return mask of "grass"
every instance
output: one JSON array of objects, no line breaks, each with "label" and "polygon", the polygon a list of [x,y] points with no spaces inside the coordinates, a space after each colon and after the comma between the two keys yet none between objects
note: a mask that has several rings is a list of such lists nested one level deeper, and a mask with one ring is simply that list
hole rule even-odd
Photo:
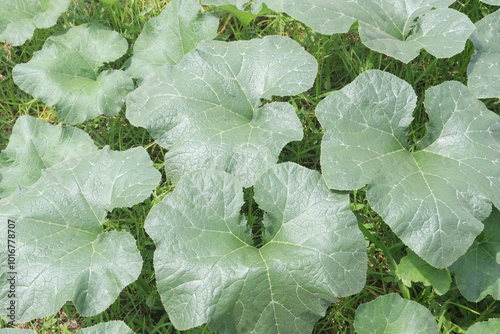
[{"label": "grass", "polygon": [[[316,170],[320,170],[320,144],[323,133],[314,111],[318,103],[330,93],[343,87],[368,68],[387,71],[409,82],[414,88],[421,101],[426,89],[448,80],[456,80],[466,84],[466,68],[473,51],[472,43],[468,42],[463,52],[448,59],[437,59],[425,52],[407,65],[366,48],[360,41],[356,29],[349,33],[326,36],[314,32],[301,23],[283,14],[271,13],[257,18],[245,27],[233,16],[221,10],[215,10],[221,17],[219,40],[245,40],[276,34],[290,37],[302,44],[319,62],[319,71],[313,88],[299,96],[277,99],[294,104],[304,128],[304,140],[287,144],[279,158],[279,162],[292,161]],[[178,333],[168,319],[155,286],[155,277],[152,261],[155,246],[144,230],[143,223],[150,209],[174,188],[163,173],[163,157],[165,151],[154,142],[145,129],[131,127],[123,112],[113,117],[104,116],[77,126],[88,132],[99,147],[108,145],[116,151],[138,146],[145,146],[156,166],[163,174],[162,182],[149,199],[131,208],[112,210],[103,229],[126,230],[133,234],[145,263],[138,280],[123,290],[119,297],[105,312],[93,317],[81,317],[71,303],[67,303],[57,314],[20,325],[19,328],[33,329],[40,333],[73,333],[78,329],[109,320],[123,320],[137,333]],[[467,302],[453,283],[449,292],[440,297],[430,288],[416,282],[409,288],[395,275],[395,267],[406,254],[405,246],[375,212],[370,207],[366,199],[365,189],[351,192],[351,207],[359,219],[359,226],[366,238],[368,253],[368,278],[364,289],[356,295],[341,299],[330,307],[325,317],[318,321],[313,333],[353,333],[354,312],[358,306],[384,294],[395,292],[420,303],[431,310],[439,323],[440,333],[464,333],[468,327],[477,322],[500,316],[499,303],[489,297],[478,303]],[[19,90],[13,82],[11,72],[16,64],[28,61],[50,35],[68,27],[89,22],[98,22],[120,32],[132,46],[147,19],[159,14],[168,2],[164,0],[122,0],[109,7],[95,0],[74,0],[67,13],[61,16],[56,26],[49,29],[37,30],[33,38],[22,47],[4,46],[1,51],[0,74],[3,78],[0,84],[0,149],[5,148],[15,120],[22,115],[32,115],[53,123],[59,123],[55,110]],[[452,7],[465,13],[475,22],[496,9],[475,0],[467,0],[454,3]],[[252,189],[247,189],[245,196],[248,204],[242,209],[254,227],[256,245],[262,242],[259,235],[262,212],[254,205]],[[415,144],[425,133],[426,113],[420,101],[414,115],[415,119],[410,128],[410,144]],[[500,103],[497,98],[483,101],[492,110],[500,114]],[[124,68],[131,51],[108,67]],[[181,333],[210,333],[206,326]]]}]

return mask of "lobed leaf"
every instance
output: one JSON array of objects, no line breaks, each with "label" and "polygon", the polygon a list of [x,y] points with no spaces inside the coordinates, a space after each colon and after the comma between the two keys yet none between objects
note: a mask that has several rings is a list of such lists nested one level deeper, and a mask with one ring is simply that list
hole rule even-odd
[{"label": "lobed leaf", "polygon": [[171,321],[177,329],[182,330],[208,323],[211,330],[223,333],[311,333],[314,323],[324,314],[327,308],[337,297],[350,295],[362,290],[366,277],[366,246],[355,219],[349,208],[348,195],[329,192],[319,173],[291,163],[273,166],[261,176],[255,185],[255,200],[267,214],[265,244],[259,249],[252,246],[252,237],[240,212],[243,201],[242,185],[233,177],[223,171],[205,170],[194,171],[184,175],[173,192],[152,209],[145,223],[146,230],[156,244],[154,263],[158,290]]},{"label": "lobed leaf", "polygon": [[9,196],[19,187],[26,187],[31,185],[39,179],[43,169],[48,168],[61,161],[96,151],[97,149],[89,135],[83,131],[77,128],[59,125],[55,126],[30,116],[21,116],[16,122],[13,128],[9,143],[5,150],[0,153],[0,198]]},{"label": "lobed leaf", "polygon": [[[123,152],[115,152],[107,148],[63,161],[42,171],[42,176],[35,184],[0,201],[0,231],[2,235],[14,234],[16,262],[9,272],[3,270],[0,274],[0,315],[6,319],[7,312],[9,280],[13,274],[16,282],[16,322],[23,322],[53,314],[68,300],[73,301],[79,313],[84,316],[95,315],[105,310],[118,296],[121,290],[137,278],[142,268],[142,260],[134,239],[128,232],[102,231],[102,226],[106,221],[107,212],[115,208],[131,206],[145,199],[160,181],[160,173],[154,169],[147,153],[143,148],[136,148]],[[0,254],[0,264],[2,268],[8,268],[7,252]],[[0,238],[0,248],[7,250],[7,238]],[[13,221],[15,226],[7,227]]]},{"label": "lobed leaf", "polygon": [[91,327],[85,328],[78,331],[79,334],[135,334],[123,321],[110,321],[108,322],[102,323],[95,325]]},{"label": "lobed leaf", "polygon": [[[283,11],[321,33],[328,35],[347,32],[354,22],[359,21],[359,32],[363,44],[372,49],[407,63],[419,55],[420,49],[425,49],[433,55],[439,58],[451,57],[464,49],[465,43],[475,28],[473,24],[466,15],[446,7],[453,3],[453,0],[333,0],[329,1],[319,0],[264,0],[265,4],[275,11]],[[225,4],[237,4],[243,10],[242,4],[247,1],[231,0],[210,0],[203,3],[220,5]],[[262,1],[257,1],[253,6],[253,12],[258,12],[262,5]]]},{"label": "lobed leaf", "polygon": [[[452,279],[449,270],[445,269],[438,269],[433,267],[419,257],[414,253],[408,250],[408,254],[402,259],[397,267],[396,271],[396,275],[404,281],[421,282],[426,286],[432,286],[438,295],[443,295],[449,290]],[[411,287],[411,284],[404,283]]]},{"label": "lobed leaf", "polygon": [[438,334],[438,329],[436,321],[429,310],[416,302],[404,299],[395,293],[392,293],[378,297],[374,301],[359,305],[356,311],[354,324],[357,334]]},{"label": "lobed leaf", "polygon": [[173,0],[158,16],[151,19],[145,24],[141,33],[134,44],[133,53],[130,66],[127,71],[133,78],[143,79],[148,76],[155,73],[160,67],[166,64],[177,64],[185,54],[194,49],[200,41],[214,39],[217,35],[217,30],[219,23],[218,17],[210,13],[199,13],[202,8],[196,0]]},{"label": "lobed leaf", "polygon": [[459,258],[449,269],[455,274],[456,281],[461,294],[469,300],[475,302],[479,301],[489,294],[496,300],[500,300],[500,231],[499,227],[500,221],[500,213],[498,209],[494,208],[492,213],[487,219],[483,221],[484,229],[482,233],[477,237],[472,246],[468,249],[466,254]]},{"label": "lobed leaf", "polygon": [[32,37],[36,28],[48,28],[56,24],[58,17],[67,10],[71,0],[2,0],[0,3],[0,42],[10,43],[15,46],[23,45],[28,39]]},{"label": "lobed leaf", "polygon": [[499,10],[485,17],[476,24],[476,31],[472,34],[471,39],[474,44],[476,52],[472,57],[468,67],[468,87],[480,98],[500,98],[500,33],[500,10]]},{"label": "lobed leaf", "polygon": [[430,121],[427,135],[418,147],[418,151],[410,153],[406,135],[416,103],[416,96],[409,84],[388,73],[377,71],[366,71],[341,90],[331,94],[317,106],[317,116],[325,131],[321,152],[322,169],[327,185],[333,189],[358,189],[368,184],[367,197],[372,207],[404,242],[418,255],[434,267],[441,268],[448,267],[467,251],[484,227],[480,222],[489,216],[491,203],[500,206],[500,135],[500,117],[487,109],[466,87],[457,82],[447,82],[427,90],[425,104]]},{"label": "lobed leaf", "polygon": [[99,73],[99,69],[104,63],[113,61],[125,54],[128,48],[127,41],[122,36],[106,27],[96,24],[85,24],[68,29],[63,33],[49,37],[45,43],[41,51],[35,52],[33,57],[28,63],[16,65],[13,70],[13,80],[24,91],[51,106],[55,105],[58,117],[62,122],[70,124],[77,124],[104,114],[110,116],[117,114],[120,110],[124,103],[126,94],[134,88],[133,80],[122,70],[106,70]]},{"label": "lobed leaf", "polygon": [[145,127],[158,143],[169,150],[165,158],[166,175],[176,183],[186,171],[204,168],[223,170],[235,175],[244,186],[251,186],[259,175],[276,162],[279,154],[287,142],[302,139],[302,127],[293,107],[289,103],[275,102],[264,104],[263,100],[278,96],[296,95],[311,87],[317,72],[317,61],[297,43],[289,38],[274,36],[269,36],[262,39],[232,42],[208,41],[201,42],[196,49],[188,54],[175,66],[166,65],[149,78],[137,89],[127,96],[127,117],[133,125]]}]

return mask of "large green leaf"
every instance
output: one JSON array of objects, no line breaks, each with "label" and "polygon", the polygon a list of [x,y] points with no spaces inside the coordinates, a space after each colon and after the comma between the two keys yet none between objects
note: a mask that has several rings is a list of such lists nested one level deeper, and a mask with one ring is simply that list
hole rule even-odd
[{"label": "large green leaf", "polygon": [[119,34],[103,26],[95,24],[85,24],[69,29],[61,34],[51,36],[45,43],[41,51],[35,52],[33,57],[28,63],[16,65],[13,70],[14,82],[23,90],[49,105],[55,105],[58,117],[62,122],[70,124],[78,124],[103,114],[111,116],[119,112],[124,102],[126,94],[134,88],[133,80],[122,70],[106,70],[99,73],[99,69],[104,63],[114,61],[125,53],[128,47],[127,41]]},{"label": "large green leaf", "polygon": [[436,321],[429,310],[416,302],[404,299],[395,293],[391,293],[380,297],[371,302],[360,305],[356,311],[354,326],[357,334],[438,334],[438,329]]},{"label": "large green leaf", "polygon": [[8,42],[15,46],[21,45],[32,36],[36,28],[48,28],[54,25],[61,14],[67,10],[71,0],[2,0],[0,3],[0,42]]},{"label": "large green leaf", "polygon": [[409,84],[388,73],[377,71],[367,71],[341,90],[330,95],[317,106],[317,117],[325,129],[321,152],[322,170],[327,184],[333,189],[358,189],[368,184],[367,197],[372,206],[392,229],[413,251],[430,264],[438,268],[447,267],[463,255],[483,229],[481,221],[489,216],[492,201],[496,206],[500,206],[500,117],[487,109],[466,87],[457,82],[447,82],[427,90],[425,104],[430,121],[427,135],[414,153],[409,151],[407,133],[416,103],[416,95]]},{"label": "large green leaf", "polygon": [[208,41],[201,42],[196,49],[188,54],[175,66],[166,65],[144,81],[142,85],[127,96],[127,117],[133,125],[145,127],[158,143],[169,150],[165,157],[166,175],[175,182],[187,171],[202,168],[224,170],[236,176],[244,186],[251,186],[258,176],[277,161],[277,157],[285,144],[302,138],[302,127],[293,107],[288,103],[275,102],[263,104],[263,99],[271,99],[273,95],[280,96],[295,95],[311,87],[317,72],[317,61],[297,43],[289,38],[274,36],[269,36],[262,39],[232,42]]},{"label": "large green leaf", "polygon": [[[73,301],[80,314],[84,316],[95,315],[105,310],[117,297],[122,289],[137,278],[142,268],[142,260],[134,239],[128,232],[102,231],[102,224],[106,222],[106,213],[114,208],[131,206],[145,199],[160,181],[160,173],[154,169],[147,153],[143,148],[136,148],[123,152],[116,152],[105,149],[63,161],[42,171],[42,176],[35,184],[0,201],[0,234],[6,236],[9,229],[15,243],[15,258],[14,264],[8,263],[7,252],[0,253],[0,266],[9,270],[0,272],[0,314],[6,320],[7,307],[12,299],[8,294],[10,283],[6,280],[14,275],[16,290],[15,300],[17,315],[16,322],[22,322],[56,313],[68,299]],[[7,250],[7,238],[0,238],[1,249]],[[16,225],[8,228],[8,223]]]},{"label": "large green leaf", "polygon": [[497,11],[485,17],[475,24],[477,29],[472,35],[471,38],[475,46],[476,52],[472,57],[468,67],[468,87],[480,98],[500,98],[500,10]]},{"label": "large green leaf", "polygon": [[151,211],[145,222],[145,229],[157,245],[154,261],[158,290],[172,323],[180,330],[198,326],[206,322],[212,330],[222,333],[311,333],[314,324],[325,312],[327,307],[340,296],[347,296],[362,290],[366,276],[366,248],[354,216],[350,211],[347,194],[330,193],[319,173],[291,163],[273,166],[261,176],[255,186],[255,201],[266,211],[264,245],[259,249],[253,246],[252,237],[240,212],[243,202],[242,186],[234,177],[222,171],[200,170],[184,174],[175,190]]},{"label": "large green leaf", "polygon": [[195,48],[199,41],[214,39],[217,35],[217,30],[219,23],[218,18],[212,14],[208,13],[199,13],[202,8],[196,0],[172,0],[158,17],[153,18],[146,23],[141,33],[134,44],[133,55],[130,66],[127,71],[132,77],[142,79],[156,72],[159,68],[165,64],[177,64],[185,54]]},{"label": "large green leaf", "polygon": [[109,321],[111,322],[102,323],[86,328],[80,330],[76,333],[83,334],[135,334],[123,321]]},{"label": "large green leaf", "polygon": [[426,286],[433,286],[433,287],[437,294],[442,295],[448,291],[452,280],[451,275],[448,269],[438,269],[433,267],[419,257],[413,252],[408,250],[408,255],[402,259],[397,267],[396,272],[399,278],[401,278],[405,284],[411,287],[411,285],[406,282],[421,282]]},{"label": "large green leaf", "polygon": [[500,212],[494,207],[492,214],[483,222],[485,227],[483,231],[477,238],[466,254],[457,260],[450,268],[455,275],[456,281],[462,295],[471,301],[479,301],[489,294],[495,299],[500,300]]},{"label": "large green leaf", "polygon": [[486,321],[480,322],[475,324],[468,329],[466,333],[467,334],[498,334],[500,331],[500,319],[498,318],[493,318]]},{"label": "large green leaf", "polygon": [[63,126],[55,126],[30,116],[21,116],[15,123],[9,143],[6,149],[0,153],[0,198],[8,196],[13,193],[16,188],[29,186],[38,180],[43,169],[47,168],[61,161],[98,150],[88,134],[81,130],[73,127]]},{"label": "large green leaf", "polygon": [[[453,3],[454,0],[298,0],[263,0],[254,4],[254,11],[262,6],[262,2],[266,3],[271,9],[284,12],[308,25],[322,34],[346,33],[355,21],[359,21],[359,31],[362,42],[368,47],[374,50],[398,59],[406,63],[417,57],[421,49],[425,49],[433,55],[439,58],[451,57],[464,49],[465,43],[475,28],[473,24],[466,15],[446,7]],[[231,0],[208,0],[205,4],[237,4],[241,7],[247,1]]]},{"label": "large green leaf", "polygon": [[29,330],[20,329],[14,328],[9,328],[5,329],[0,329],[0,334],[36,334],[36,332]]}]

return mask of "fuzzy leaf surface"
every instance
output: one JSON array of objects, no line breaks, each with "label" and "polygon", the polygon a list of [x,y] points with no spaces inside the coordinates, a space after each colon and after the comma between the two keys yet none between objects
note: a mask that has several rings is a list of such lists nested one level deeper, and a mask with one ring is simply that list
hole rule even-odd
[{"label": "fuzzy leaf surface", "polygon": [[22,45],[27,40],[32,37],[36,28],[48,28],[56,24],[58,17],[67,9],[72,0],[2,0],[0,3],[0,42],[6,42],[10,43],[14,46]]},{"label": "fuzzy leaf surface", "polygon": [[269,36],[262,39],[232,42],[208,41],[201,42],[196,49],[188,54],[175,66],[166,65],[145,80],[141,86],[127,96],[127,117],[133,125],[145,127],[158,143],[169,150],[165,158],[166,175],[175,182],[187,171],[203,168],[222,170],[236,176],[245,187],[251,186],[259,175],[276,162],[278,156],[285,144],[302,138],[302,126],[291,104],[283,102],[262,103],[264,99],[270,99],[274,96],[285,96],[299,94],[312,86],[317,72],[317,61],[297,43],[289,38],[277,36]]},{"label": "fuzzy leaf surface", "polygon": [[356,311],[354,324],[357,334],[438,334],[438,329],[437,323],[430,311],[419,303],[401,298],[398,294],[391,293],[379,297],[373,301],[360,305]]},{"label": "fuzzy leaf surface", "polygon": [[499,226],[500,222],[500,212],[494,207],[492,214],[483,223],[485,227],[483,231],[477,238],[464,256],[458,259],[450,268],[455,275],[456,281],[461,294],[470,301],[476,302],[483,299],[486,295],[490,294],[495,300],[500,300],[500,230]]},{"label": "fuzzy leaf surface", "polygon": [[361,290],[366,280],[366,247],[355,218],[350,209],[347,195],[329,191],[319,173],[291,163],[273,166],[261,176],[255,186],[255,200],[267,215],[265,243],[261,248],[254,247],[251,234],[246,225],[246,220],[240,213],[243,202],[242,186],[234,177],[222,171],[206,170],[193,171],[184,175],[173,192],[152,209],[145,223],[146,230],[156,244],[154,262],[158,289],[164,305],[174,326],[181,331],[207,322],[211,330],[223,333],[310,333],[316,321],[325,314],[326,308],[340,296],[348,296]]},{"label": "fuzzy leaf surface", "polygon": [[14,81],[22,90],[49,105],[55,106],[59,119],[63,122],[69,124],[78,124],[103,114],[110,116],[117,114],[120,110],[124,103],[126,94],[134,88],[133,80],[122,70],[106,70],[99,73],[99,69],[105,62],[111,62],[119,58],[127,51],[128,45],[126,40],[119,34],[101,25],[95,24],[84,24],[68,29],[63,33],[49,37],[40,51],[35,52],[33,58],[27,63],[16,65],[13,70]]},{"label": "fuzzy leaf surface", "polygon": [[467,334],[496,334],[500,332],[500,319],[498,318],[492,318],[487,321],[480,322],[475,324],[468,329],[466,333]]},{"label": "fuzzy leaf surface", "polygon": [[5,329],[0,329],[0,334],[36,334],[36,332],[29,330],[13,328],[7,328]]},{"label": "fuzzy leaf surface", "polygon": [[476,52],[472,57],[468,67],[468,87],[480,98],[500,98],[500,10],[498,10],[476,23],[477,30],[472,34],[471,39],[474,44]]},{"label": "fuzzy leaf surface", "polygon": [[[263,3],[275,11],[283,11],[322,34],[346,33],[355,21],[359,21],[359,31],[362,42],[369,48],[400,60],[406,63],[417,57],[421,49],[425,49],[433,55],[439,58],[448,58],[462,51],[465,47],[465,43],[475,28],[467,16],[455,10],[447,8],[454,0],[296,0],[267,0]],[[208,4],[235,4],[240,6],[247,1],[231,0],[204,1]],[[262,2],[258,1],[253,8],[253,12],[262,6]]]},{"label": "fuzzy leaf surface", "polygon": [[123,321],[108,321],[110,322],[102,323],[98,324],[91,327],[85,328],[78,331],[79,334],[135,334]]},{"label": "fuzzy leaf surface", "polygon": [[[442,295],[448,291],[452,280],[451,275],[448,269],[438,269],[433,267],[419,257],[414,253],[408,250],[408,255],[401,260],[396,270],[396,274],[404,281],[417,282],[421,282],[426,286],[432,286],[437,294]],[[411,287],[411,283],[406,285]]]},{"label": "fuzzy leaf surface", "polygon": [[436,268],[448,267],[467,251],[483,228],[482,220],[489,216],[492,203],[499,206],[500,199],[500,117],[487,109],[466,87],[457,82],[447,82],[426,90],[425,108],[430,120],[426,135],[415,152],[409,152],[407,132],[416,103],[416,95],[408,83],[388,73],[377,71],[366,71],[341,90],[331,94],[318,105],[317,116],[325,131],[321,151],[322,170],[327,184],[333,189],[358,189],[368,184],[367,197],[372,207],[401,239],[418,255]]},{"label": "fuzzy leaf surface", "polygon": [[[147,153],[143,148],[135,148],[120,153],[105,149],[63,161],[42,171],[40,179],[31,186],[0,201],[0,233],[7,235],[9,222],[15,224],[16,260],[16,319],[19,323],[51,315],[61,308],[66,301],[71,299],[82,316],[91,316],[102,312],[116,299],[123,288],[137,279],[142,267],[142,259],[132,235],[127,232],[102,231],[102,224],[106,222],[107,212],[115,208],[132,206],[145,199],[160,181],[160,173],[154,169]],[[0,274],[0,315],[6,320],[7,296],[10,275],[3,270]],[[7,269],[7,255],[5,251],[0,257],[0,266]],[[3,237],[0,241],[1,249],[7,249],[7,240]]]},{"label": "fuzzy leaf surface", "polygon": [[203,40],[210,40],[216,37],[219,21],[217,17],[210,13],[201,13],[202,6],[195,0],[172,0],[158,16],[151,19],[145,24],[141,33],[134,44],[133,53],[130,66],[126,71],[134,78],[142,79],[154,73],[162,66],[168,63],[173,65],[178,63],[184,55],[196,47],[199,42]]},{"label": "fuzzy leaf surface", "polygon": [[82,130],[72,127],[59,125],[55,126],[30,116],[21,116],[16,122],[13,128],[8,145],[0,154],[0,198],[6,197],[13,193],[18,186],[26,187],[37,181],[40,177],[42,170],[51,166],[61,161],[89,153],[98,150],[89,135]]}]

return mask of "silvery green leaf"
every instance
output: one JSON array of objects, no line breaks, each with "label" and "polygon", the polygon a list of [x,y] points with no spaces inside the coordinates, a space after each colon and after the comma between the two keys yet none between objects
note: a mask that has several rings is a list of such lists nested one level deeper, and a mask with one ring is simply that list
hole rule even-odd
[{"label": "silvery green leaf", "polygon": [[489,294],[495,299],[500,300],[500,213],[495,207],[492,213],[487,219],[483,221],[484,226],[484,230],[476,239],[465,255],[458,259],[450,268],[454,275],[459,289],[462,295],[471,301],[476,302],[481,300]]},{"label": "silvery green leaf", "polygon": [[437,294],[442,295],[448,291],[452,280],[450,273],[448,269],[438,269],[433,267],[423,260],[410,250],[408,250],[408,254],[402,259],[397,267],[396,272],[397,276],[404,281],[417,282],[421,282],[426,286],[432,286]]},{"label": "silvery green leaf", "polygon": [[498,334],[500,331],[500,319],[498,318],[492,318],[487,321],[479,322],[470,327],[467,331],[466,334]]},{"label": "silvery green leaf", "polygon": [[108,321],[110,322],[102,323],[98,324],[91,327],[85,328],[78,331],[79,334],[135,334],[123,321]]},{"label": "silvery green leaf", "polygon": [[33,57],[28,63],[16,65],[13,70],[14,82],[24,91],[47,104],[55,107],[59,118],[63,123],[76,124],[98,117],[101,113],[110,116],[117,114],[123,106],[126,94],[134,88],[133,80],[122,70],[99,70],[104,63],[114,61],[123,55],[128,47],[127,41],[122,36],[106,27],[95,24],[86,24],[73,27],[60,34],[49,37],[45,43],[41,51],[35,52]]},{"label": "silvery green leaf", "polygon": [[88,134],[77,128],[59,125],[55,126],[30,116],[21,116],[16,122],[13,128],[7,148],[0,153],[0,197],[6,197],[10,195],[20,186],[25,187],[30,185],[38,180],[43,169],[50,167],[58,162],[98,150]]},{"label": "silvery green leaf", "polygon": [[[417,57],[421,49],[425,49],[433,55],[439,58],[451,57],[464,49],[465,43],[475,28],[473,24],[466,15],[446,7],[453,3],[453,0],[299,0],[265,0],[264,3],[270,8],[277,11],[283,11],[317,31],[324,34],[346,33],[355,21],[359,21],[359,31],[362,42],[369,48],[400,60],[406,63]],[[231,0],[208,1],[212,4],[233,4],[239,1]]]},{"label": "silvery green leaf", "polygon": [[32,37],[36,28],[48,28],[56,24],[58,17],[67,9],[72,0],[2,0],[0,3],[0,42],[6,42],[16,46],[22,45],[27,40]]},{"label": "silvery green leaf", "polygon": [[124,287],[136,280],[142,268],[142,259],[133,236],[129,232],[103,231],[103,225],[106,221],[107,213],[115,208],[132,206],[144,200],[159,183],[160,174],[153,166],[146,151],[141,147],[122,152],[115,152],[105,148],[98,151],[63,161],[43,170],[40,179],[32,185],[0,201],[0,235],[12,234],[15,238],[0,238],[0,248],[7,250],[7,240],[15,240],[15,259],[14,264],[8,262],[7,252],[0,253],[0,266],[10,270],[0,272],[0,315],[6,320],[8,305],[12,299],[8,295],[11,279],[15,279],[16,324],[53,314],[69,300],[74,303],[78,312],[84,316],[92,316],[104,311],[118,296]]},{"label": "silvery green leaf", "polygon": [[179,331],[207,323],[211,330],[223,333],[310,333],[316,321],[325,314],[327,307],[340,296],[347,296],[361,291],[366,279],[366,247],[355,218],[349,208],[348,195],[330,192],[319,173],[291,163],[284,163],[270,168],[255,183],[255,200],[266,213],[266,231],[262,248],[254,248],[251,234],[240,211],[243,204],[242,185],[232,176],[222,171],[200,170],[187,173],[181,178],[174,191],[152,209],[145,222],[146,230],[156,244],[154,262],[158,291],[171,321]]},{"label": "silvery green leaf", "polygon": [[202,8],[196,0],[172,0],[158,16],[151,19],[145,24],[141,33],[134,44],[133,53],[130,66],[127,71],[132,77],[143,79],[147,76],[154,73],[162,66],[168,63],[173,65],[178,63],[184,55],[196,47],[199,41],[214,39],[217,35],[217,30],[219,23],[218,18],[210,13],[199,13]]},{"label": "silvery green leaf", "polygon": [[423,139],[415,152],[409,152],[407,132],[416,103],[416,95],[408,83],[388,73],[379,71],[366,71],[341,90],[333,93],[323,100],[317,107],[317,116],[325,131],[321,151],[322,170],[327,184],[333,189],[358,189],[368,184],[367,197],[372,207],[401,239],[418,255],[434,267],[446,268],[464,254],[483,229],[482,221],[491,213],[491,203],[500,207],[500,117],[487,109],[466,87],[457,82],[447,82],[426,90],[425,108],[430,120],[427,129],[427,136]]},{"label": "silvery green leaf", "polygon": [[0,334],[36,334],[36,332],[29,330],[13,328],[7,328],[5,329],[0,329]]},{"label": "silvery green leaf", "polygon": [[500,98],[500,10],[498,10],[476,23],[477,30],[472,34],[471,39],[474,44],[476,52],[472,57],[468,67],[468,87],[480,98]]},{"label": "silvery green leaf", "polygon": [[277,36],[269,36],[262,39],[232,42],[208,41],[201,42],[196,49],[188,54],[175,66],[166,65],[144,81],[140,87],[127,96],[127,117],[133,125],[145,127],[158,143],[169,150],[165,157],[166,175],[175,182],[187,171],[203,168],[223,170],[235,175],[245,187],[251,186],[259,175],[276,162],[278,156],[285,144],[302,138],[302,127],[293,107],[289,103],[279,102],[264,103],[274,96],[285,96],[299,94],[312,86],[317,72],[317,61],[297,43],[289,38]]},{"label": "silvery green leaf", "polygon": [[391,293],[379,297],[373,301],[360,305],[356,311],[354,326],[357,334],[438,334],[438,328],[436,320],[428,309],[416,302],[404,299],[395,293]]}]

